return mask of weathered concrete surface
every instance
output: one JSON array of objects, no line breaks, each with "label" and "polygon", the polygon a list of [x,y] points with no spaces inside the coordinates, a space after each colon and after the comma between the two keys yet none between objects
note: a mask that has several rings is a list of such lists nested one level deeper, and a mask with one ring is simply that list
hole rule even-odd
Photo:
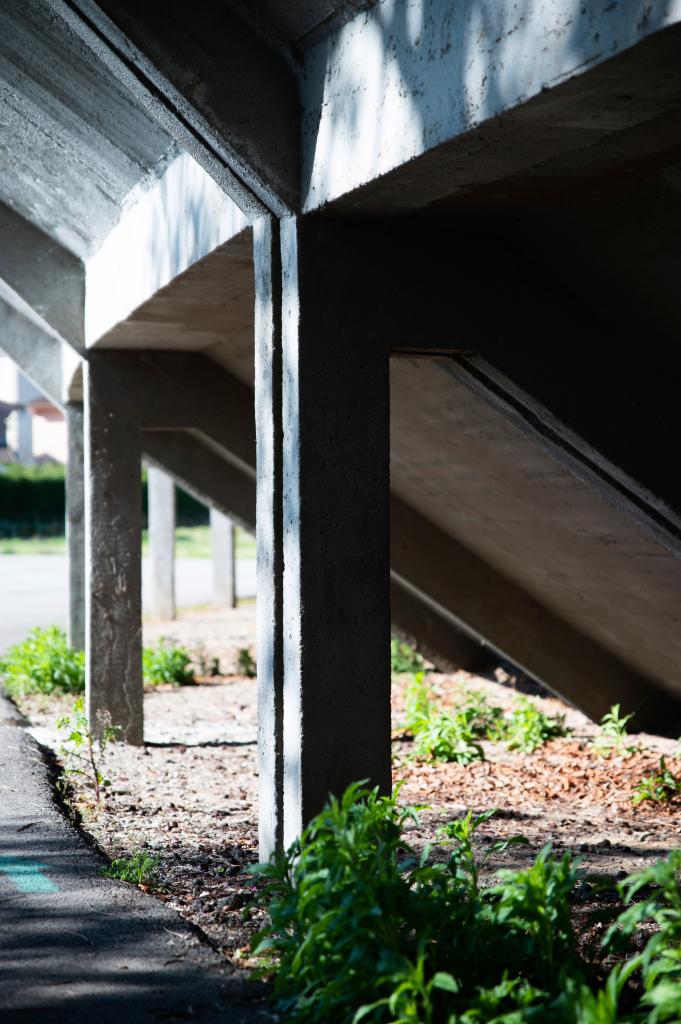
[{"label": "weathered concrete surface", "polygon": [[84,413],[82,404],[70,402],[65,405],[67,432],[66,497],[66,531],[69,571],[68,599],[69,605],[69,640],[72,646],[79,650],[84,650],[86,642],[85,608],[86,564],[84,444]]},{"label": "weathered concrete surface", "polygon": [[186,431],[161,431],[145,430],[142,439],[143,449],[145,457],[171,474],[180,485],[205,504],[214,506],[249,531],[254,532],[256,499],[254,478],[221,456],[220,452]]},{"label": "weathered concrete surface", "polygon": [[[681,695],[677,621],[681,598],[681,563],[669,551],[642,533],[630,519],[608,504],[490,405],[458,382],[446,371],[446,360],[397,360],[392,366],[392,493],[423,516],[423,531],[408,527],[398,544],[412,570],[403,575],[460,617],[463,621],[530,672],[596,717],[626,692],[631,707],[663,729],[666,721],[656,706],[660,692]],[[470,570],[443,571],[437,545],[446,551],[448,540],[458,550],[464,545],[462,566],[470,564]],[[563,642],[543,618],[562,621],[573,636]],[[439,580],[422,578],[427,550]],[[393,531],[393,566],[405,565]],[[463,609],[480,595],[476,628],[472,612]],[[427,527],[437,531],[438,541],[427,542]],[[500,577],[483,582],[492,565]],[[447,601],[435,596],[451,587]],[[518,588],[517,598],[506,587],[512,583]],[[513,651],[506,641],[515,635]],[[533,652],[544,662],[532,663]],[[667,719],[669,730],[678,727]]]},{"label": "weathered concrete surface", "polygon": [[234,525],[231,519],[216,509],[210,508],[210,520],[215,603],[231,608],[236,607],[235,544]]},{"label": "weathered concrete surface", "polygon": [[0,807],[0,904],[3,926],[0,932],[0,1015],[6,1024],[31,1024],[43,1020],[56,1024],[75,1024],[83,1019],[114,1024],[124,1019],[135,1024],[161,1019],[192,1019],[223,1024],[245,1024],[262,1019],[250,989],[208,945],[202,943],[184,921],[161,902],[131,886],[100,877],[104,861],[59,812],[53,798],[53,783],[39,747],[26,731],[13,706],[0,696],[0,763],[4,792]]},{"label": "weathered concrete surface", "polygon": [[[670,81],[663,68],[678,45],[673,39],[658,41],[667,52],[661,63],[653,44],[641,63],[632,46],[680,21],[681,5],[673,0],[657,0],[642,7],[636,0],[614,4],[603,0],[586,5],[562,0],[486,5],[470,0],[452,4],[434,0],[382,0],[322,40],[305,54],[301,79],[303,115],[303,209],[312,210],[345,196],[352,208],[412,209],[462,190],[534,168],[543,160],[599,142],[619,131],[654,121],[668,105]],[[366,198],[360,188],[374,183]],[[638,86],[632,91],[632,70]]]},{"label": "weathered concrete surface", "polygon": [[175,531],[176,519],[175,508],[176,502],[174,481],[166,472],[154,466],[148,466],[147,474],[149,549],[151,566],[151,613],[154,617],[169,620],[175,618],[176,612],[175,589]]},{"label": "weathered concrete surface", "polygon": [[[299,185],[298,170],[298,139],[299,105],[295,75],[282,55],[266,46],[261,36],[225,5],[191,10],[180,0],[171,4],[150,2],[143,9],[128,0],[105,0],[99,5],[113,23],[97,18],[99,34],[126,51],[126,58],[133,61],[138,73],[172,114],[179,113],[185,125],[205,139],[230,169],[242,194],[234,198],[255,213],[254,201],[280,214],[296,205]],[[203,69],[199,80],[191,69],[198,65]],[[91,4],[76,4],[89,15]],[[129,37],[122,39],[113,26]],[[251,203],[244,192],[252,194]],[[187,145],[186,132],[181,139]]]},{"label": "weathered concrete surface", "polygon": [[[282,288],[281,341],[282,379],[283,625],[283,790],[284,842],[287,846],[322,805],[330,792],[339,796],[350,782],[363,777],[384,791],[390,791],[390,673],[389,658],[390,608],[388,351],[357,327],[362,323],[362,307],[347,305],[358,272],[344,243],[348,235],[337,233],[333,225],[305,223],[292,219],[282,222]],[[320,286],[320,268],[334,262],[335,276]]]},{"label": "weathered concrete surface", "polygon": [[140,744],[143,740],[143,724],[141,642],[141,449],[142,427],[140,417],[142,398],[137,379],[126,372],[128,364],[115,353],[93,354],[85,365],[85,507],[87,572],[86,585],[86,702],[90,727],[97,730],[106,718],[122,729],[121,736],[129,743]]}]

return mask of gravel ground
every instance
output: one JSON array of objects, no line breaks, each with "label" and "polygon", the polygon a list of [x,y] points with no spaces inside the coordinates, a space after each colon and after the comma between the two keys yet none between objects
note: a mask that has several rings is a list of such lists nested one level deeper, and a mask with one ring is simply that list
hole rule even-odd
[{"label": "gravel ground", "polygon": [[[160,896],[201,929],[231,962],[249,967],[249,940],[260,914],[245,925],[241,911],[254,895],[253,877],[244,869],[256,859],[257,836],[256,687],[254,680],[236,676],[201,679],[199,686],[158,688],[145,694],[146,745],[141,749],[112,744],[104,754],[104,772],[112,782],[104,808],[97,815],[83,810],[83,826],[110,858],[143,850],[159,857]],[[528,846],[512,846],[487,867],[525,865],[546,842],[575,851],[590,871],[617,876],[634,871],[681,844],[681,817],[677,804],[632,806],[632,792],[641,775],[654,771],[663,752],[673,773],[681,778],[681,762],[672,756],[677,743],[647,734],[630,738],[641,749],[628,756],[599,758],[589,744],[598,730],[582,715],[553,698],[532,697],[547,713],[564,713],[573,735],[552,741],[533,754],[508,753],[503,744],[484,743],[486,760],[465,767],[455,764],[417,764],[410,756],[411,744],[400,737],[405,677],[396,680],[393,687],[394,781],[403,780],[402,801],[429,805],[409,834],[416,847],[433,839],[436,827],[471,808],[477,812],[496,807],[499,813],[481,828],[478,841],[481,851],[494,839],[516,833],[527,836]],[[255,622],[253,605],[230,612],[198,611],[174,623],[149,624],[145,641],[163,635],[185,644],[197,659],[219,657],[223,668],[233,668],[238,649],[253,644]],[[451,676],[428,675],[443,703],[452,703],[468,688],[484,690],[492,702],[507,707],[517,699],[504,672],[498,671],[499,682],[459,673]],[[24,699],[21,710],[31,719],[37,739],[54,748],[59,745],[54,721],[70,706],[69,700]]]}]

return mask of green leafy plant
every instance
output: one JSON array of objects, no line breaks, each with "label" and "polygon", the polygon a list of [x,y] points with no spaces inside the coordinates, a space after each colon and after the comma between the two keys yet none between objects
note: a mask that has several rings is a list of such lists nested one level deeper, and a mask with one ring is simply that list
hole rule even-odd
[{"label": "green leafy plant", "polygon": [[5,690],[12,696],[35,693],[52,694],[79,693],[85,688],[85,661],[84,652],[75,650],[69,645],[64,631],[55,626],[45,628],[37,628],[30,631],[25,640],[12,646],[0,661],[0,674]]},{"label": "green leafy plant", "polygon": [[522,697],[506,719],[502,735],[505,740],[509,750],[515,750],[529,754],[551,739],[568,735],[569,731],[565,725],[565,716],[560,714],[552,716],[546,714],[530,701]]},{"label": "green leafy plant", "polygon": [[396,674],[407,673],[419,673],[425,671],[425,662],[422,656],[406,642],[394,636],[391,639],[391,671]]},{"label": "green leafy plant", "polygon": [[114,878],[127,883],[149,889],[158,888],[158,870],[161,862],[159,856],[153,856],[142,852],[138,852],[126,857],[119,858],[112,860],[109,866],[105,868],[101,872],[104,877]]},{"label": "green leafy plant", "polygon": [[[681,1003],[681,850],[672,854],[668,860],[624,881],[618,889],[626,905],[608,931],[594,962],[585,962],[580,955],[579,926],[570,911],[584,880],[580,866],[567,854],[557,859],[547,845],[527,869],[499,871],[494,885],[481,886],[474,850],[475,831],[492,816],[468,814],[439,830],[437,847],[448,855],[434,859],[428,846],[420,856],[408,846],[403,829],[417,809],[401,808],[394,797],[379,797],[377,792],[353,784],[340,799],[332,798],[289,849],[256,868],[266,883],[257,901],[266,907],[270,919],[255,941],[255,949],[264,960],[263,973],[274,973],[274,993],[281,1018],[299,1024],[339,1021],[405,1024],[679,1024]],[[508,845],[506,840],[490,844],[487,855]],[[638,939],[636,950],[626,950],[633,937]]]},{"label": "green leafy plant", "polygon": [[405,691],[406,716],[402,728],[414,738],[414,756],[427,760],[452,761],[465,764],[485,758],[480,740],[505,740],[509,749],[531,752],[553,737],[565,735],[569,732],[561,715],[548,716],[528,700],[522,698],[509,714],[505,715],[502,708],[490,704],[481,691],[468,691],[461,702],[451,710],[443,710],[433,699],[433,694],[422,673],[416,673]]},{"label": "green leafy plant", "polygon": [[185,648],[173,645],[172,641],[161,637],[156,646],[143,648],[143,676],[146,683],[152,685],[169,684],[178,686],[191,684],[195,682],[195,678],[191,663],[191,657]]},{"label": "green leafy plant", "polygon": [[632,802],[637,805],[646,800],[657,802],[669,802],[681,793],[681,781],[674,776],[667,767],[664,756],[660,757],[658,771],[642,777],[635,790]]},{"label": "green leafy plant", "polygon": [[415,674],[405,693],[406,714],[404,727],[414,738],[414,756],[420,759],[453,762],[466,764],[485,758],[482,748],[476,740],[475,722],[466,705],[452,714],[439,708],[432,700],[432,694],[422,671]]},{"label": "green leafy plant", "polygon": [[242,648],[238,651],[237,662],[238,673],[249,678],[256,678],[257,674],[257,666],[249,648]]},{"label": "green leafy plant", "polygon": [[63,769],[60,778],[61,789],[65,790],[68,782],[81,780],[91,792],[96,810],[100,808],[103,801],[104,790],[110,786],[110,781],[103,774],[101,768],[102,756],[107,745],[119,736],[120,726],[113,726],[107,716],[101,716],[99,733],[96,738],[90,731],[82,697],[75,701],[73,713],[59,718],[56,724],[58,729],[67,733],[60,745],[60,753],[63,759]]},{"label": "green leafy plant", "polygon": [[627,727],[629,721],[634,717],[632,713],[625,715],[620,714],[620,703],[613,705],[608,712],[601,718],[599,735],[593,741],[593,748],[600,756],[607,757],[614,753],[618,754],[635,752],[636,746],[627,745],[626,741],[628,732]]}]

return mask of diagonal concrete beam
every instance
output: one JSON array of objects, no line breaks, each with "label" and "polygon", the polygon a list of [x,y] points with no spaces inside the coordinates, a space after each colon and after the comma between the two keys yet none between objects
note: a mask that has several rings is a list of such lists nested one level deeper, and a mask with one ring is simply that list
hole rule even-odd
[{"label": "diagonal concrete beam", "polygon": [[143,430],[142,445],[144,456],[173,476],[180,485],[200,501],[216,508],[233,519],[245,529],[251,532],[255,532],[255,510],[256,496],[254,479],[222,458],[198,439],[185,431],[161,430]]},{"label": "diagonal concrete beam", "polygon": [[597,720],[617,701],[636,710],[638,727],[659,730],[664,726],[670,734],[677,735],[681,725],[679,706],[661,687],[658,682],[633,671],[613,654],[562,619],[453,538],[441,530],[394,495],[391,501],[391,553],[393,570],[412,592],[437,605],[529,673]]},{"label": "diagonal concrete beam", "polygon": [[78,258],[8,207],[0,204],[0,278],[53,329],[80,351],[84,345],[85,266]]},{"label": "diagonal concrete beam", "polygon": [[41,324],[33,311],[19,302],[18,296],[9,294],[9,290],[0,282],[0,349],[8,355],[25,375],[44,393],[49,400],[58,406],[62,405],[62,344],[57,335],[50,332],[46,324]]},{"label": "diagonal concrete beam", "polygon": [[272,49],[224,4],[188,5],[181,0],[151,0],[143,6],[131,0],[106,0],[98,5],[91,0],[48,0],[54,12],[69,25],[177,141],[195,157],[247,214],[258,215],[269,209],[280,217],[297,206],[299,186],[299,104],[296,77],[281,54]]}]

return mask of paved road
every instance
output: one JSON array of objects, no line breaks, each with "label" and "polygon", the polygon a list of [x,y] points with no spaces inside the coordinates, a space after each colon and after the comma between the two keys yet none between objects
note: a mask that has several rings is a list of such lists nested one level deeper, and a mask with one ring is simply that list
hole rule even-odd
[{"label": "paved road", "polygon": [[[13,643],[22,639],[30,628],[55,624],[65,627],[67,622],[67,558],[60,555],[0,555],[0,653]],[[177,606],[184,607],[208,603],[212,600],[212,567],[210,559],[193,559],[179,558],[176,567]],[[237,593],[241,596],[255,595],[255,560],[238,560],[237,565]],[[143,598],[146,606],[148,595],[148,561],[143,559]]]},{"label": "paved road", "polygon": [[150,1024],[163,1021],[196,1021],[202,1024],[265,1024],[255,1000],[256,992],[163,903],[133,887],[101,877],[102,860],[58,810],[53,800],[49,774],[37,744],[26,732],[11,705],[0,696],[0,1019],[3,1024],[122,1024]]}]

